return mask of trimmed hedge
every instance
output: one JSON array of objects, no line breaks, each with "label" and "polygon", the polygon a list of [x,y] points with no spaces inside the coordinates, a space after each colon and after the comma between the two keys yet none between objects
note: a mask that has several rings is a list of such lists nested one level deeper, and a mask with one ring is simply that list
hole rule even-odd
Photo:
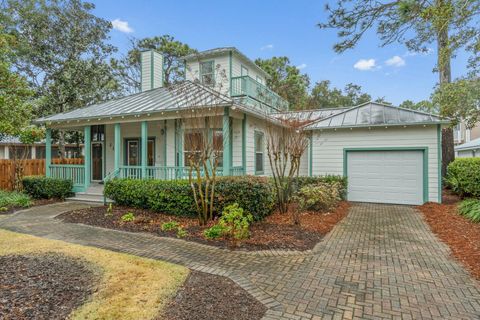
[{"label": "trimmed hedge", "polygon": [[461,196],[467,196],[480,197],[480,158],[457,158],[447,166],[447,176],[445,180],[447,185],[455,192]]},{"label": "trimmed hedge", "polygon": [[[178,180],[174,181],[156,180],[113,179],[107,182],[104,190],[105,196],[115,201],[117,204],[139,208],[150,209],[159,212],[181,216],[196,216],[197,213],[193,197],[193,193],[188,180]],[[267,178],[247,176],[243,177],[218,177],[216,185],[216,196],[214,200],[215,209],[217,213],[222,212],[224,207],[231,204],[236,203],[254,216],[256,220],[262,219],[273,211],[275,200],[273,196],[273,189]]]},{"label": "trimmed hedge", "polygon": [[23,178],[22,182],[24,190],[28,194],[33,198],[38,199],[52,199],[50,198],[64,199],[69,196],[73,195],[73,182],[70,180],[53,178],[49,177],[41,176],[28,176]]},{"label": "trimmed hedge", "polygon": [[315,185],[331,184],[338,183],[340,186],[339,190],[343,200],[345,197],[347,192],[348,182],[347,178],[340,175],[325,175],[323,176],[301,176],[294,179],[294,185],[295,191],[299,191],[301,189],[306,186]]}]

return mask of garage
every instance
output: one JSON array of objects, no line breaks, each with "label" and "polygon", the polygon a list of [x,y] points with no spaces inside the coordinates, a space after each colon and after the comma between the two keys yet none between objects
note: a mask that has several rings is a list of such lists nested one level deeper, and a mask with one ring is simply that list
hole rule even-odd
[{"label": "garage", "polygon": [[348,200],[351,201],[383,203],[417,205],[424,203],[424,150],[346,150],[345,154],[346,158],[346,168],[348,180]]}]

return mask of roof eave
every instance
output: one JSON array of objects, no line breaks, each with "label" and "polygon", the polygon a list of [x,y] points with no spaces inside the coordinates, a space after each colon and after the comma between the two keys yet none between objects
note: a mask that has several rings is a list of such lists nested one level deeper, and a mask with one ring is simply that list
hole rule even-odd
[{"label": "roof eave", "polygon": [[451,122],[447,120],[441,120],[443,121],[427,122],[403,123],[393,124],[377,124],[361,125],[343,126],[339,126],[317,127],[306,127],[305,130],[320,130],[341,129],[359,128],[380,127],[392,127],[411,126],[415,126],[444,124],[448,124]]}]

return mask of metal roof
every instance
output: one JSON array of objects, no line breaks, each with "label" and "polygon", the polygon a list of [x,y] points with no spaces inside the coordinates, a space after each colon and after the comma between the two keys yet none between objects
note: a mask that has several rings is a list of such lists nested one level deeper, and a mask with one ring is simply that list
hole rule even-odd
[{"label": "metal roof", "polygon": [[59,121],[83,119],[89,119],[116,116],[132,115],[154,113],[164,111],[172,111],[197,107],[214,107],[232,105],[234,100],[200,84],[190,81],[186,81],[179,84],[168,87],[164,87],[158,88],[116,99],[67,112],[44,117],[36,120],[35,122],[40,123],[55,121]]},{"label": "metal roof", "polygon": [[457,151],[468,150],[476,149],[480,149],[480,138],[477,138],[466,143],[459,145],[454,148],[456,152]]},{"label": "metal roof", "polygon": [[324,119],[332,116],[342,112],[351,108],[341,107],[343,108],[330,108],[316,109],[308,110],[290,111],[272,114],[272,116],[277,118],[284,119],[293,118],[302,121],[306,121],[310,120],[312,121]]},{"label": "metal roof", "polygon": [[260,72],[267,78],[272,78],[266,71],[261,68],[253,61],[235,47],[220,47],[216,48],[202,51],[197,53],[193,53],[183,57],[182,59],[189,61],[190,60],[201,59],[216,56],[222,54],[228,53],[231,51],[239,56]]},{"label": "metal roof", "polygon": [[346,109],[342,111],[319,120],[308,126],[307,129],[320,129],[335,128],[358,127],[383,126],[386,125],[392,126],[397,125],[431,124],[444,123],[449,123],[448,119],[441,118],[440,116],[423,112],[397,107],[390,105],[373,102],[369,102],[358,106]]}]

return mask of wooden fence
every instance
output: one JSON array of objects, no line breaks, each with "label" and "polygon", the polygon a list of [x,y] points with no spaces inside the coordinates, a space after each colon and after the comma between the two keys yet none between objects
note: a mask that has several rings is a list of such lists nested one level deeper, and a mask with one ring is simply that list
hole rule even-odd
[{"label": "wooden fence", "polygon": [[[0,159],[0,189],[12,190],[13,186],[15,169],[15,164],[14,160],[4,159]],[[17,161],[16,160],[17,164],[23,165],[24,171],[24,176],[37,175],[45,175],[45,159],[27,159],[29,160]],[[52,160],[52,164],[83,164],[83,158],[64,159],[56,158]]]}]

